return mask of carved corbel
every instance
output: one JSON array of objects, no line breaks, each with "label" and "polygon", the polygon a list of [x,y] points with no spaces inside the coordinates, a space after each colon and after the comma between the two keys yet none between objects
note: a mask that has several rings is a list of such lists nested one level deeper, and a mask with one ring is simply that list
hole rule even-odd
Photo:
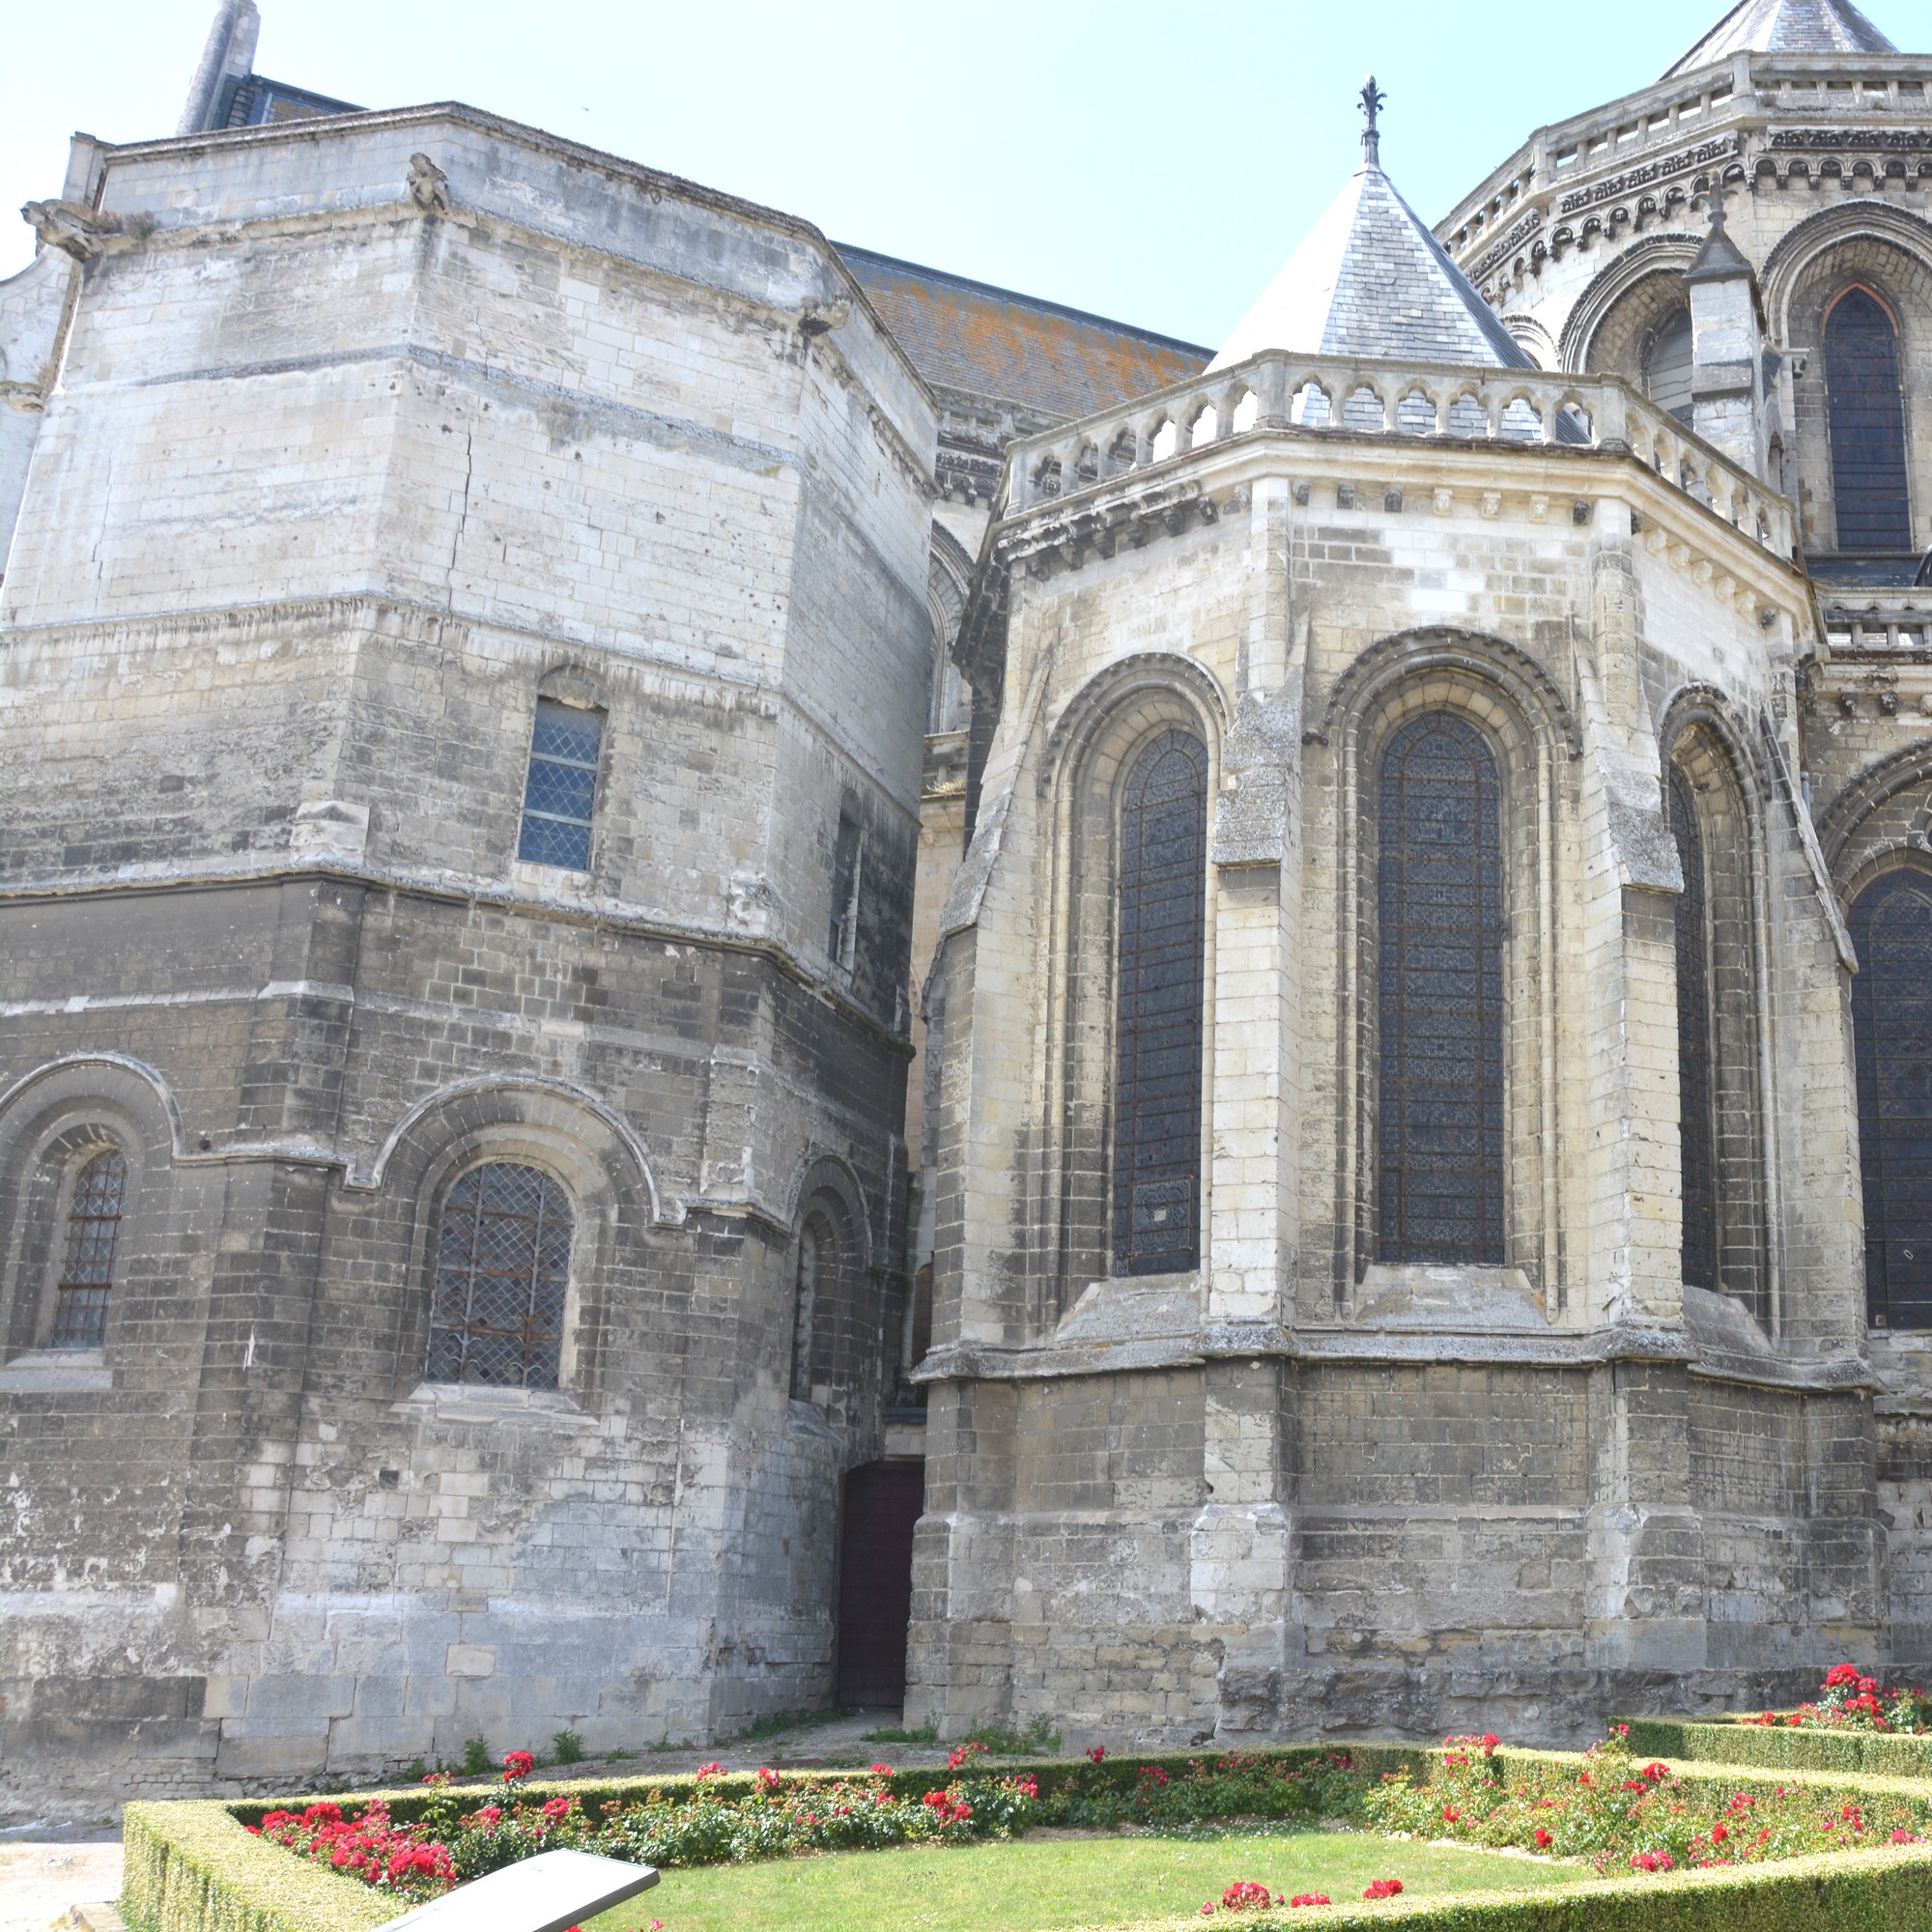
[{"label": "carved corbel", "polygon": [[452,207],[447,175],[425,154],[417,153],[411,156],[408,185],[412,198],[419,209],[427,214],[447,215]]},{"label": "carved corbel", "polygon": [[105,214],[82,205],[62,200],[29,201],[21,207],[21,216],[35,231],[43,243],[59,249],[84,264],[99,254],[106,239],[125,232],[126,225],[121,216]]}]

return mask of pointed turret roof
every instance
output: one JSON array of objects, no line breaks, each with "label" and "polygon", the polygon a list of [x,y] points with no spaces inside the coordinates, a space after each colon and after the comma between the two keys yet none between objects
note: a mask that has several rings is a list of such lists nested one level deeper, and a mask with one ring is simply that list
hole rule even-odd
[{"label": "pointed turret roof", "polygon": [[1484,366],[1533,367],[1534,363],[1380,170],[1376,112],[1381,101],[1372,77],[1362,99],[1370,116],[1362,166],[1227,340],[1209,368],[1228,367],[1270,348],[1294,353],[1371,356]]},{"label": "pointed turret roof", "polygon": [[1743,0],[1662,77],[1665,79],[1727,58],[1742,51],[1813,53],[1896,53],[1899,49],[1848,0]]}]

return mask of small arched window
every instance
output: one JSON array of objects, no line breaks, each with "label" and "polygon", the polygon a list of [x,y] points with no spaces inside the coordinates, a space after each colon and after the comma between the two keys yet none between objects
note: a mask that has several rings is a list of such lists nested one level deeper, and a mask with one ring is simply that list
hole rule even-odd
[{"label": "small arched window", "polygon": [[74,1176],[67,1222],[66,1239],[49,1344],[54,1349],[96,1349],[103,1343],[128,1173],[125,1157],[116,1150],[106,1150],[89,1157]]},{"label": "small arched window", "polygon": [[1692,790],[1683,772],[1671,768],[1667,790],[1669,819],[1685,882],[1674,908],[1679,1075],[1682,1221],[1682,1278],[1687,1285],[1713,1291],[1718,1290],[1717,1178],[1710,964],[1711,927],[1704,844]]},{"label": "small arched window", "polygon": [[1932,876],[1897,870],[1878,879],[1859,895],[1849,921],[1860,966],[1852,986],[1863,1194],[1868,1311],[1873,1326],[1903,1328],[1932,1327]]},{"label": "small arched window", "polygon": [[1899,553],[1913,550],[1896,327],[1885,307],[1868,290],[1853,286],[1833,304],[1825,324],[1825,359],[1838,550],[1842,553]]},{"label": "small arched window", "polygon": [[573,1224],[572,1210],[562,1188],[544,1172],[526,1165],[497,1162],[472,1169],[451,1187],[441,1214],[427,1375],[430,1381],[553,1389],[557,1387]]},{"label": "small arched window", "polygon": [[1435,712],[1413,719],[1395,732],[1381,755],[1378,803],[1378,1250],[1383,1263],[1501,1265],[1505,1258],[1503,1139],[1503,998],[1504,932],[1499,779],[1493,755],[1478,730],[1453,713]]},{"label": "small arched window", "polygon": [[1168,729],[1144,750],[1132,767],[1122,801],[1118,867],[1119,914],[1114,1200],[1114,1266],[1122,1276],[1185,1271],[1198,1264],[1205,939],[1207,751],[1200,739],[1181,729]]}]

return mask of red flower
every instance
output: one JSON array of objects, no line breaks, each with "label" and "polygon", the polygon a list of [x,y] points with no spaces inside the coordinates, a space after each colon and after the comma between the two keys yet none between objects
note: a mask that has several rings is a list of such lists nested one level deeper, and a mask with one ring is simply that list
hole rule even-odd
[{"label": "red flower", "polygon": [[503,1760],[502,1781],[509,1783],[517,1782],[528,1777],[535,1768],[535,1760],[530,1752],[518,1750],[507,1753]]},{"label": "red flower", "polygon": [[1673,1869],[1675,1861],[1668,1853],[1660,1851],[1645,1851],[1634,1854],[1630,1861],[1633,1868],[1645,1873],[1655,1873]]},{"label": "red flower", "polygon": [[1894,1844],[1914,1844],[1921,1841],[1913,1833],[1902,1828],[1897,1828],[1892,1832],[1890,1841]]},{"label": "red flower", "polygon": [[1534,1840],[1538,1850],[1547,1850],[1553,1842],[1552,1834],[1546,1829],[1537,1827],[1534,1833]]},{"label": "red flower", "polygon": [[1453,1807],[1445,1806],[1442,1814],[1445,1823],[1453,1824],[1460,1822],[1461,1813]]},{"label": "red flower", "polygon": [[769,1767],[760,1767],[755,1774],[755,1778],[760,1791],[768,1796],[776,1791],[781,1782],[780,1775]]},{"label": "red flower", "polygon": [[891,1775],[893,1768],[885,1763],[874,1763],[870,1768],[871,1773],[876,1776],[887,1776]]},{"label": "red flower", "polygon": [[1725,1841],[1729,1835],[1729,1828],[1721,1823],[1718,1823],[1713,1826],[1710,1833],[1711,1841],[1715,1844],[1719,1844]]},{"label": "red flower", "polygon": [[1238,1881],[1227,1888],[1222,1896],[1221,1905],[1224,1910],[1266,1909],[1275,1902],[1265,1886],[1254,1882]]},{"label": "red flower", "polygon": [[1332,1902],[1326,1894],[1308,1893],[1295,1896],[1288,1901],[1292,1908],[1310,1906],[1329,1906]]},{"label": "red flower", "polygon": [[1373,1880],[1363,1894],[1364,1900],[1378,1900],[1400,1895],[1404,1889],[1403,1882],[1397,1878]]},{"label": "red flower", "polygon": [[542,1808],[542,1813],[545,1818],[554,1821],[559,1821],[567,1816],[572,1807],[573,1800],[560,1796],[546,1803]]},{"label": "red flower", "polygon": [[1644,1779],[1654,1783],[1661,1781],[1670,1775],[1667,1766],[1661,1762],[1652,1762],[1642,1768],[1640,1775]]},{"label": "red flower", "polygon": [[1860,1673],[1856,1667],[1848,1662],[1844,1662],[1831,1668],[1825,1680],[1824,1688],[1827,1691],[1859,1682]]},{"label": "red flower", "polygon": [[715,1761],[700,1766],[696,1775],[698,1780],[724,1775],[724,1769],[721,1763]]},{"label": "red flower", "polygon": [[1090,1761],[1097,1765],[1102,1762],[1106,1754],[1104,1746],[1096,1746],[1089,1748],[1086,1754]]}]

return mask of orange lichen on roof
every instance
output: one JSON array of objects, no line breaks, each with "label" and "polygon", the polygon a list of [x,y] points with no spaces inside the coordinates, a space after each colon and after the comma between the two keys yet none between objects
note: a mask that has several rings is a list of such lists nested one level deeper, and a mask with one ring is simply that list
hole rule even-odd
[{"label": "orange lichen on roof", "polygon": [[887,326],[928,384],[1065,418],[1081,416],[1188,379],[1207,365],[1212,351],[1013,293],[849,247],[840,252]]}]

